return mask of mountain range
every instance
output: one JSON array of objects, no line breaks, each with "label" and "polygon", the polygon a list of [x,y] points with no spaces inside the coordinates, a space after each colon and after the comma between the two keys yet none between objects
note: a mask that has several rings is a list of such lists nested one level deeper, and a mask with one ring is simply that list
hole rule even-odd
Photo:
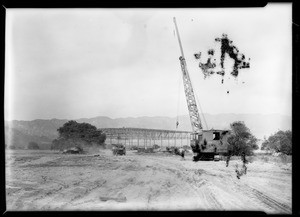
[{"label": "mountain range", "polygon": [[[267,137],[279,130],[291,130],[291,117],[278,114],[219,114],[204,114],[204,119],[202,115],[201,117],[203,129],[229,129],[232,122],[237,121],[243,121],[250,130],[254,136],[261,140],[266,136]],[[19,148],[25,148],[30,141],[37,142],[42,149],[46,149],[50,148],[51,142],[58,137],[57,129],[70,120],[66,119],[37,119],[30,121],[15,120],[11,121],[5,121],[5,144],[9,146],[13,145]],[[117,118],[113,119],[108,117],[102,116],[91,118],[84,118],[76,119],[74,120],[80,123],[89,123],[99,128],[115,128],[126,127],[143,128],[156,129],[175,130],[177,119],[179,123],[177,130],[191,131],[191,126],[189,116],[172,117],[164,117],[160,116],[152,117],[139,117],[135,118],[131,117],[123,118]]]}]

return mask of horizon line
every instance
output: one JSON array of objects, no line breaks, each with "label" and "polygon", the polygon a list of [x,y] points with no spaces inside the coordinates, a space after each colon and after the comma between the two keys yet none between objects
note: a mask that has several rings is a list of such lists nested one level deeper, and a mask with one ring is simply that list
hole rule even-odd
[{"label": "horizon line", "polygon": [[[159,117],[164,118],[174,118],[186,116],[190,116],[187,114],[180,114],[182,115],[174,116],[164,116],[160,115],[152,116],[139,116],[135,117],[131,116],[123,117],[115,117],[113,118],[108,116],[100,115],[92,117],[71,118],[45,118],[27,119],[28,120],[21,119],[17,120],[19,119],[6,120],[4,117],[4,121],[6,122],[17,121],[27,121],[46,120],[73,120],[86,119],[90,119],[102,117],[112,119],[117,119],[136,118],[155,118]],[[291,116],[286,114],[274,113],[268,113],[270,114],[262,113],[220,113],[216,114],[206,113],[202,113],[205,115],[275,115],[286,116],[291,118]]]}]

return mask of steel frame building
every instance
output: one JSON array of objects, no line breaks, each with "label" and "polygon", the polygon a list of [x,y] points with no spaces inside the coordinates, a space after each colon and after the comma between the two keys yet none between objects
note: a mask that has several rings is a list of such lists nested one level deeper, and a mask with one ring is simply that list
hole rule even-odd
[{"label": "steel frame building", "polygon": [[150,147],[155,144],[161,146],[161,147],[166,146],[164,147],[175,146],[180,147],[185,145],[189,145],[191,137],[192,132],[188,131],[180,131],[156,129],[134,128],[100,128],[99,130],[103,131],[106,135],[106,144],[123,144],[128,147],[134,146],[143,147]]}]

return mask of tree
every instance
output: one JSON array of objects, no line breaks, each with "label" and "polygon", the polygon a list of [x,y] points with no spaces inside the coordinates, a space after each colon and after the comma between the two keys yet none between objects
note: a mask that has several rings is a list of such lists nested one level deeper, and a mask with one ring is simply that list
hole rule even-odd
[{"label": "tree", "polygon": [[266,138],[262,144],[262,150],[271,150],[277,152],[281,152],[285,154],[290,155],[292,154],[292,132],[289,130],[285,131],[280,130],[274,134],[272,134],[267,140]]},{"label": "tree", "polygon": [[237,121],[230,124],[231,132],[228,138],[229,147],[229,151],[230,149],[232,155],[240,155],[244,154],[247,155],[251,155],[253,154],[253,150],[255,150],[259,148],[257,144],[257,138],[255,138],[254,134],[253,136],[249,129],[244,123],[245,122]]},{"label": "tree", "polygon": [[98,144],[103,144],[106,139],[106,135],[100,130],[96,130],[98,129],[94,126],[90,124],[86,123],[78,123],[75,121],[70,121],[66,123],[63,126],[58,129],[59,134],[59,138],[70,139],[80,139],[90,143],[94,142]]},{"label": "tree", "polygon": [[35,142],[31,142],[33,141],[29,142],[27,148],[31,150],[34,150],[39,149],[39,145]]}]

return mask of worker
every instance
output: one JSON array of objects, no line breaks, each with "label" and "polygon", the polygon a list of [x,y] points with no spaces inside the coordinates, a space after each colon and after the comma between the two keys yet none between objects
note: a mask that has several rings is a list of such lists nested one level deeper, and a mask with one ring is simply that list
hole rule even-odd
[{"label": "worker", "polygon": [[186,151],[182,148],[179,148],[178,151],[179,155],[183,158],[181,159],[186,159],[184,158],[185,152]]},{"label": "worker", "polygon": [[232,152],[229,148],[227,155],[226,163],[226,167],[228,167],[231,155],[232,155]]},{"label": "worker", "polygon": [[226,161],[226,167],[228,167],[231,156],[233,153],[233,147],[230,143],[228,146],[227,158]]}]

